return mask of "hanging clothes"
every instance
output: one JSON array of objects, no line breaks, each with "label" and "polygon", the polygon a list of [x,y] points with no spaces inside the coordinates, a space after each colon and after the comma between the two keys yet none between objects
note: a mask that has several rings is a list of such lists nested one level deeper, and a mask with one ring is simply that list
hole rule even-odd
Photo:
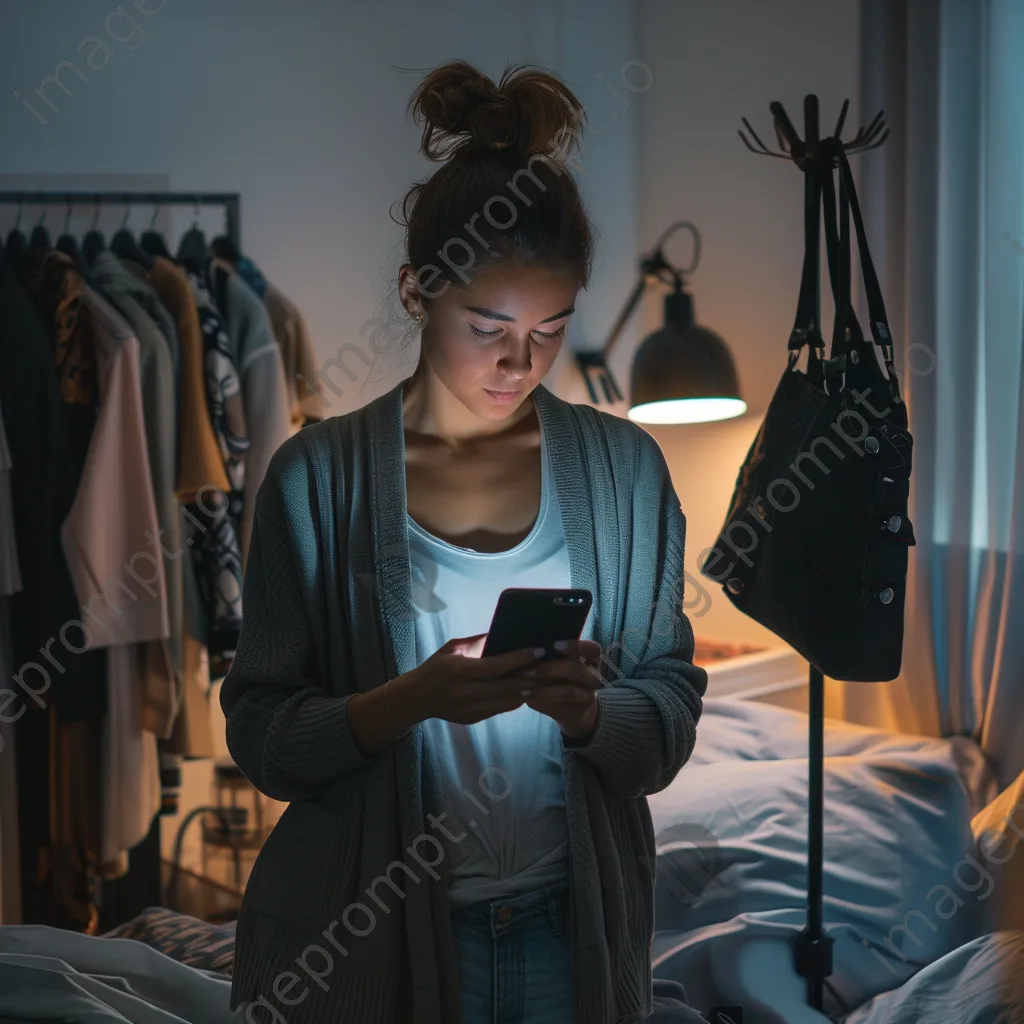
[{"label": "hanging clothes", "polygon": [[0,267],[0,310],[6,330],[0,336],[0,361],[5,369],[4,418],[12,459],[13,506],[23,589],[11,599],[12,657],[25,708],[16,725],[15,766],[19,781],[18,808],[22,872],[22,909],[26,919],[89,932],[98,924],[95,890],[101,793],[98,781],[98,731],[107,707],[106,651],[84,649],[82,614],[60,542],[59,527],[73,503],[94,426],[96,393],[94,340],[89,319],[82,312],[83,277],[66,256],[51,249],[24,262],[22,282]]},{"label": "hanging clothes", "polygon": [[292,434],[282,359],[265,305],[238,274],[215,260],[207,267],[207,285],[227,326],[228,335],[234,345],[233,356],[240,375],[250,446],[246,462],[246,481],[240,540],[243,570],[246,562],[257,494],[273,452]]},{"label": "hanging clothes", "polygon": [[160,299],[176,320],[180,345],[179,411],[179,450],[177,492],[179,500],[185,503],[194,503],[197,495],[214,488],[226,493],[230,487],[216,441],[206,399],[204,364],[204,346],[195,299],[186,273],[165,257],[156,256],[149,276]]},{"label": "hanging clothes", "polygon": [[289,411],[293,434],[307,422],[314,422],[324,418],[326,408],[320,371],[317,366],[316,351],[311,341],[306,323],[298,307],[266,278],[250,257],[243,256],[234,264],[234,269],[266,306],[274,335],[280,348],[289,402]]},{"label": "hanging clothes", "polygon": [[[177,329],[174,318],[161,301],[145,269],[131,260],[122,260],[107,248],[98,253],[91,265],[92,278],[101,284],[107,274],[115,278],[117,289],[133,296],[165,338],[172,358],[172,378],[175,389],[175,409],[181,408],[178,393],[180,374],[180,348]],[[106,293],[108,288],[102,285],[101,290]]]},{"label": "hanging clothes", "polygon": [[242,610],[242,569],[239,537],[244,506],[245,460],[250,447],[240,378],[234,360],[232,343],[223,320],[201,277],[191,273],[190,280],[197,305],[205,352],[207,400],[221,457],[230,486],[225,514],[208,524],[205,531],[193,530],[191,549],[208,624],[206,637],[211,677],[218,678],[226,674],[240,635]]},{"label": "hanging clothes", "polygon": [[[205,352],[197,305],[187,273],[164,256],[156,256],[148,274],[160,299],[177,321],[180,355],[177,500],[186,506],[226,503],[230,485],[216,440],[206,395]],[[178,767],[171,755],[195,757],[213,756],[212,728],[207,694],[209,675],[204,663],[203,648],[210,642],[205,621],[190,621],[186,614],[183,646],[181,714],[161,751],[165,769],[175,772]],[[191,550],[182,571],[192,577],[185,584],[189,599],[189,613],[202,612],[202,620],[208,620],[207,609],[196,606],[196,593],[202,598],[202,579],[197,577],[192,545],[188,544],[192,522],[187,517],[183,527],[183,538]],[[168,792],[167,807],[173,806],[173,799]]]},{"label": "hanging clothes", "polygon": [[[0,757],[4,758],[0,778],[0,925],[22,924],[21,866],[16,759],[16,722],[6,720],[18,714],[17,705],[0,702]],[[11,643],[9,612],[9,596],[0,595],[0,679],[9,680],[14,670],[10,655]]]},{"label": "hanging clothes", "polygon": [[326,405],[316,355],[305,319],[297,306],[272,283],[268,283],[263,297],[282,356],[289,401],[289,410],[293,433],[307,423],[325,419]]},{"label": "hanging clothes", "polygon": [[99,253],[92,267],[93,284],[125,320],[139,346],[140,383],[144,413],[144,431],[152,492],[156,503],[163,578],[166,584],[170,632],[165,644],[172,671],[170,679],[161,674],[168,661],[155,648],[142,655],[149,660],[144,673],[144,723],[159,738],[170,736],[184,696],[183,638],[186,612],[183,575],[188,559],[183,558],[182,522],[175,497],[178,418],[176,399],[174,348],[165,330],[173,330],[164,319],[167,314],[154,291],[109,250]]},{"label": "hanging clothes", "polygon": [[86,607],[100,588],[104,594],[113,580],[129,594],[129,603],[116,591],[114,614],[97,621],[91,646],[108,647],[108,710],[103,722],[102,819],[101,860],[106,876],[127,872],[127,851],[145,839],[160,808],[159,766],[155,735],[144,727],[139,645],[168,638],[170,629],[166,586],[150,541],[159,529],[147,450],[140,381],[139,342],[124,319],[96,292],[88,288],[82,297],[93,319],[100,395],[99,413],[75,502],[63,524],[60,535],[81,605]]},{"label": "hanging clothes", "polygon": [[[16,708],[8,704],[9,698],[0,691],[0,756],[5,757],[0,775],[0,925],[21,923],[20,872],[16,777],[14,767],[15,717],[18,713]],[[12,466],[0,402],[0,680],[6,685],[13,672],[10,655],[11,645],[8,598],[22,589],[16,544],[10,473]]]},{"label": "hanging clothes", "polygon": [[22,586],[15,535],[11,475],[12,464],[2,414],[2,400],[0,400],[0,597],[9,596],[21,590]]}]

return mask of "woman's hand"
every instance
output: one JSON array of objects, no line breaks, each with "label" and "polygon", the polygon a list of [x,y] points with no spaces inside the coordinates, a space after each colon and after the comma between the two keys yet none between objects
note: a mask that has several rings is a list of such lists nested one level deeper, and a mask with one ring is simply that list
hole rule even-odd
[{"label": "woman's hand", "polygon": [[485,657],[481,655],[487,633],[451,639],[416,668],[394,679],[390,685],[390,696],[397,717],[415,721],[437,718],[460,724],[472,724],[506,711],[515,710],[525,702],[523,691],[527,686],[521,674],[523,670],[538,663],[544,649],[526,648],[502,654]]},{"label": "woman's hand", "polygon": [[589,738],[597,722],[598,708],[596,692],[602,685],[599,669],[601,646],[597,641],[575,639],[566,641],[564,656],[539,663],[517,673],[528,692],[525,702],[528,706],[551,717],[565,735],[577,740]]}]

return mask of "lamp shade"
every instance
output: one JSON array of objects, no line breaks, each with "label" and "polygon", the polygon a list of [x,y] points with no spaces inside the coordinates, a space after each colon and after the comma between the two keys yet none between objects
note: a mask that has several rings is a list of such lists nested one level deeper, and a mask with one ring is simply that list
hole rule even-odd
[{"label": "lamp shade", "polygon": [[736,366],[729,350],[722,338],[712,331],[695,324],[692,298],[677,282],[676,290],[665,298],[665,326],[647,337],[638,348],[632,364],[629,418],[639,423],[690,423],[714,421],[742,415],[746,410],[746,404],[740,396]]}]

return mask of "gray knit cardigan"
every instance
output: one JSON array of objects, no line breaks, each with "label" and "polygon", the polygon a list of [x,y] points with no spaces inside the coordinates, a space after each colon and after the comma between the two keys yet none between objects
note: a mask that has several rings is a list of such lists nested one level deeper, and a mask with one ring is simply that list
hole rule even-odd
[{"label": "gray knit cardigan", "polygon": [[[439,768],[418,727],[379,754],[364,757],[347,726],[348,699],[416,667],[405,479],[403,398],[406,380],[360,409],[307,426],[277,449],[259,493],[243,596],[244,623],[236,656],[220,692],[231,756],[256,789],[289,805],[257,857],[239,913],[231,1007],[246,1003],[251,1021],[448,1024],[458,1021],[458,967],[449,927],[445,861],[434,823],[442,820]],[[542,384],[531,393],[547,436],[570,562],[571,586],[591,589],[595,599],[582,636],[599,641],[605,653],[596,729],[585,744],[562,737],[567,819],[570,839],[570,905],[575,1002],[564,1018],[577,1024],[624,1024],[652,1013],[651,945],[654,925],[654,835],[646,795],[668,787],[691,754],[707,682],[706,672],[692,664],[694,636],[683,606],[684,517],[661,450],[651,435],[626,418],[559,399]]]}]

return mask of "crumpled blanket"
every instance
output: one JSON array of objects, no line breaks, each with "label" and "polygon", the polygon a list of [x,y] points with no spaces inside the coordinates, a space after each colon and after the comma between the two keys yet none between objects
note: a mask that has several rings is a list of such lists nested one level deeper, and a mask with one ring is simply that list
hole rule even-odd
[{"label": "crumpled blanket", "polygon": [[0,1019],[11,1018],[22,1024],[38,1021],[73,1020],[82,1024],[235,1024],[243,1018],[229,1010],[230,982],[214,973],[186,966],[135,940],[91,936],[46,926],[0,926]]}]

